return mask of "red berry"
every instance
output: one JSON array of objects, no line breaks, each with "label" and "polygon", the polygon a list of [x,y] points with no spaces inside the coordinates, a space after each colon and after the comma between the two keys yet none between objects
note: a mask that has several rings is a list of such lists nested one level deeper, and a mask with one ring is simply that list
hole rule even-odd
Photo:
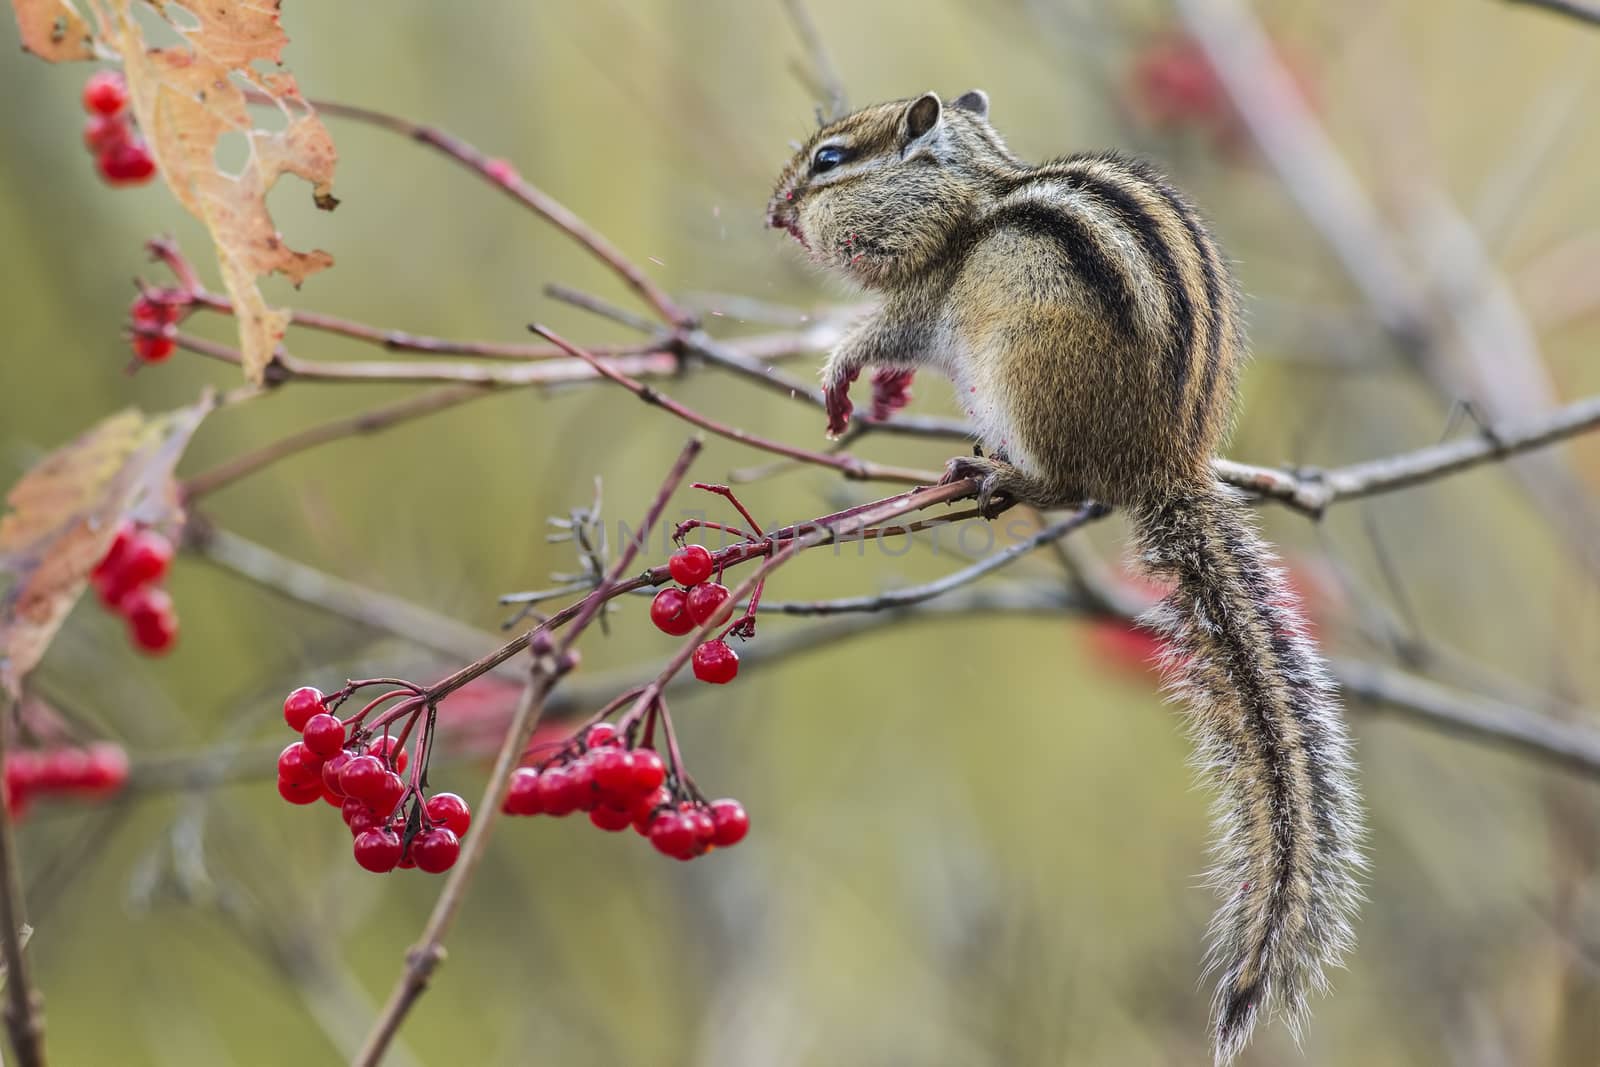
[{"label": "red berry", "polygon": [[139,586],[134,588],[118,602],[117,608],[132,626],[152,625],[163,619],[170,620],[175,616],[173,601],[169,594],[159,588],[148,586]]},{"label": "red berry", "polygon": [[658,814],[664,810],[670,810],[672,799],[670,792],[663,787],[657,789],[651,793],[636,798],[631,807],[634,829],[642,835],[648,836],[652,824]]},{"label": "red berry", "polygon": [[582,799],[578,792],[574,774],[565,767],[555,767],[538,774],[537,793],[540,810],[547,814],[558,817],[568,815],[579,807]]},{"label": "red berry", "polygon": [[398,739],[390,735],[386,735],[373,741],[367,748],[368,753],[386,762],[392,762],[393,768],[396,772],[404,772],[408,761],[408,753],[400,747]]},{"label": "red berry", "polygon": [[741,841],[747,834],[749,827],[748,815],[738,801],[731,799],[720,799],[711,803],[710,810],[714,831],[711,843],[718,847],[729,847]]},{"label": "red berry", "polygon": [[83,774],[86,758],[80,750],[70,747],[62,747],[44,751],[38,769],[35,784],[40,791],[54,792],[70,790],[76,787]]},{"label": "red berry", "polygon": [[130,632],[133,643],[142,651],[154,655],[162,654],[168,651],[175,642],[178,634],[178,621],[175,615],[169,613],[150,616],[131,621]]},{"label": "red berry", "polygon": [[133,534],[119,559],[118,572],[124,583],[133,588],[160,582],[166,575],[173,557],[173,548],[171,542],[158,532],[147,530]]},{"label": "red berry", "polygon": [[584,744],[586,749],[592,749],[620,744],[616,728],[610,723],[600,722],[590,727],[584,736]]},{"label": "red berry", "polygon": [[339,784],[345,795],[373,807],[373,801],[380,798],[384,789],[383,776],[388,773],[381,762],[375,757],[368,754],[351,758],[340,771]]},{"label": "red berry", "polygon": [[602,799],[602,794],[596,784],[594,776],[594,764],[591,757],[584,757],[574,760],[566,766],[570,776],[565,787],[574,799],[574,810],[589,811]]},{"label": "red berry", "polygon": [[721,639],[705,642],[696,648],[692,657],[692,670],[697,679],[714,684],[727,684],[738,674],[738,654]]},{"label": "red berry", "polygon": [[444,825],[459,838],[465,835],[470,825],[471,819],[470,809],[466,801],[457,794],[445,792],[436,794],[428,799],[425,809],[429,819],[435,823]]},{"label": "red berry", "polygon": [[122,558],[135,537],[136,527],[130,522],[125,521],[119,524],[113,540],[104,557],[95,565],[90,576],[97,579],[105,577],[120,569]]},{"label": "red berry", "polygon": [[83,133],[85,146],[92,153],[98,155],[130,137],[131,133],[123,117],[93,114],[86,120]]},{"label": "red berry", "polygon": [[696,832],[690,820],[680,813],[669,812],[657,816],[650,828],[649,835],[652,846],[658,851],[673,858],[688,859],[693,857],[696,844]]},{"label": "red berry", "polygon": [[131,344],[136,357],[143,363],[159,363],[170,357],[176,349],[176,342],[171,338],[163,335],[135,334],[131,339]]},{"label": "red berry", "polygon": [[357,863],[366,870],[376,873],[386,873],[393,870],[401,861],[402,845],[400,836],[390,829],[368,829],[355,838],[353,850]]},{"label": "red berry", "polygon": [[121,73],[113,70],[101,70],[88,77],[83,89],[82,100],[85,111],[104,116],[113,116],[118,114],[127,106],[128,94],[125,82]]},{"label": "red berry", "polygon": [[652,601],[650,611],[651,620],[658,629],[671,636],[683,636],[693,631],[696,624],[687,611],[687,596],[683,591],[675,587],[669,587],[660,591]]},{"label": "red berry", "polygon": [[384,828],[387,821],[384,817],[378,815],[364,804],[351,798],[347,798],[341,810],[342,813],[353,804],[355,809],[346,821],[353,835],[358,835],[370,829],[379,829]]},{"label": "red berry", "polygon": [[116,185],[140,184],[148,180],[155,174],[156,165],[145,144],[139,140],[131,138],[111,145],[98,155],[97,163],[102,176],[110,183]]},{"label": "red berry", "polygon": [[407,787],[400,775],[391,771],[385,771],[376,790],[376,795],[367,800],[370,807],[380,815],[387,816],[392,813],[405,795]]},{"label": "red berry", "polygon": [[353,820],[363,813],[368,811],[364,803],[354,798],[346,797],[341,805],[341,816],[347,826],[352,826]]},{"label": "red berry", "polygon": [[277,767],[280,779],[308,785],[320,782],[321,759],[307,749],[303,743],[297,741],[286,746],[279,755]]},{"label": "red berry", "polygon": [[323,764],[321,770],[321,776],[325,787],[330,793],[343,797],[344,793],[339,777],[344,767],[352,757],[348,752],[340,751],[327,759]]},{"label": "red berry", "polygon": [[130,306],[130,316],[136,324],[148,327],[162,327],[176,323],[182,317],[183,308],[177,300],[142,293]]},{"label": "red berry", "polygon": [[626,790],[636,796],[651,794],[664,783],[666,772],[666,765],[660,755],[652,749],[637,749],[632,753],[633,757],[630,778]]},{"label": "red berry", "polygon": [[284,716],[289,727],[297,733],[303,732],[307,722],[315,715],[326,711],[323,693],[318,689],[309,686],[298,688],[291,692],[284,701]]},{"label": "red berry", "polygon": [[611,748],[596,751],[587,758],[592,767],[593,781],[596,789],[602,796],[602,800],[625,799],[631,791],[633,776],[633,754],[625,749]]},{"label": "red berry", "polygon": [[696,837],[696,854],[703,852],[712,844],[715,834],[715,824],[711,813],[702,806],[687,803],[680,808],[681,814],[688,819]]},{"label": "red berry", "polygon": [[126,783],[129,765],[125,750],[120,745],[110,742],[96,742],[89,745],[86,750],[87,762],[81,782],[81,787],[92,793],[109,793],[117,791]]},{"label": "red berry", "polygon": [[346,739],[345,725],[335,716],[324,712],[312,716],[307,722],[303,730],[303,740],[307,748],[324,759],[329,759],[341,753]]},{"label": "red berry", "polygon": [[320,781],[296,781],[279,777],[278,782],[278,791],[283,798],[293,804],[306,805],[314,803],[321,798],[322,792]]},{"label": "red berry", "polygon": [[710,552],[701,545],[688,545],[672,555],[669,559],[669,570],[674,580],[685,586],[694,586],[710,577],[714,569],[714,561]]},{"label": "red berry", "polygon": [[686,608],[688,614],[696,626],[702,625],[715,616],[718,623],[726,621],[732,614],[732,607],[729,603],[730,591],[720,583],[707,581],[698,584],[687,593]]},{"label": "red berry", "polygon": [[532,768],[519,768],[511,774],[507,793],[501,809],[508,815],[536,815],[542,811],[541,794],[539,783],[540,774]]},{"label": "red berry", "polygon": [[629,809],[616,807],[606,804],[595,806],[589,815],[591,823],[596,827],[607,832],[621,832],[631,825],[633,817]]},{"label": "red berry", "polygon": [[436,826],[417,835],[411,842],[409,855],[417,867],[427,873],[441,873],[455,864],[460,852],[459,837],[448,827]]}]

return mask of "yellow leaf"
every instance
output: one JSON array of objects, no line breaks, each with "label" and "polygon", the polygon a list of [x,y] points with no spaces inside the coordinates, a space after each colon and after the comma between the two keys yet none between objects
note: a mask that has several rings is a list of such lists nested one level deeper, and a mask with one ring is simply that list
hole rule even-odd
[{"label": "yellow leaf", "polygon": [[[177,199],[207,226],[214,242],[223,281],[235,308],[246,377],[259,384],[288,323],[288,312],[270,307],[256,285],[258,278],[277,271],[298,286],[306,277],[333,264],[325,251],[298,252],[285,244],[268,211],[265,198],[281,176],[292,173],[312,184],[315,203],[326,210],[337,204],[330,191],[337,156],[330,136],[287,73],[262,74],[252,64],[278,64],[287,39],[278,20],[277,4],[219,1],[185,6],[186,18],[169,21],[185,42],[176,47],[148,48],[130,10],[134,0],[114,0],[106,36],[122,54],[131,106],[161,172]],[[245,135],[250,155],[237,175],[220,172],[215,159],[218,140],[231,131]],[[281,130],[256,129],[249,113],[243,83],[270,98],[288,124]]]},{"label": "yellow leaf", "polygon": [[19,28],[23,49],[49,62],[90,59],[94,57],[94,41],[88,25],[67,0],[13,0],[13,6]]},{"label": "yellow leaf", "polygon": [[0,684],[17,696],[23,676],[37,664],[83,589],[94,566],[106,555],[119,525],[129,518],[152,525],[178,516],[173,470],[199,423],[215,404],[209,394],[194,405],[153,417],[130,409],[108,417],[73,442],[51,453],[24,476],[6,497],[7,510],[0,522],[0,573],[12,579],[0,602]]}]

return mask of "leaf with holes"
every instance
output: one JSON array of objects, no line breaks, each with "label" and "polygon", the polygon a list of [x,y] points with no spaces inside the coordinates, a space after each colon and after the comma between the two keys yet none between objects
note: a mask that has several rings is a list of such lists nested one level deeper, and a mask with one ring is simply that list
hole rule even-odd
[{"label": "leaf with holes", "polygon": [[[161,4],[154,5],[183,40],[173,47],[149,47],[130,10],[136,0],[114,0],[104,35],[122,56],[131,106],[163,176],[180,203],[206,225],[213,239],[223,282],[236,311],[245,375],[258,385],[289,322],[288,311],[269,306],[256,284],[259,278],[278,271],[296,285],[334,262],[324,251],[299,252],[284,243],[266,206],[266,197],[281,176],[292,173],[310,183],[315,205],[329,211],[338,203],[330,191],[337,157],[330,135],[287,73],[258,73],[254,65],[278,66],[287,40],[279,21],[277,4],[219,1],[187,7],[182,14]],[[224,173],[215,161],[219,139],[232,132],[245,135],[249,157],[239,174]],[[286,124],[280,130],[257,129],[247,106],[246,86],[262,101],[275,106]]]},{"label": "leaf with holes", "polygon": [[92,59],[94,55],[94,38],[87,23],[67,0],[12,0],[23,49],[49,62]]},{"label": "leaf with holes", "polygon": [[42,460],[13,487],[6,499],[7,510],[0,522],[0,573],[10,580],[0,602],[0,685],[16,696],[24,675],[38,663],[86,584],[92,569],[105,555],[124,519],[153,525],[171,522],[180,517],[173,471],[196,428],[216,404],[210,393],[194,405],[152,417],[131,409],[112,415]]}]

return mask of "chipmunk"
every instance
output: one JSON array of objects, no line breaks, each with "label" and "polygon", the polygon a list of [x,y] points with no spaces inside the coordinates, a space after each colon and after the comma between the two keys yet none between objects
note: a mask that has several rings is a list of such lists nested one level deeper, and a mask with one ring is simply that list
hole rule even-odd
[{"label": "chipmunk", "polygon": [[880,308],[841,339],[822,371],[830,436],[849,425],[849,384],[869,365],[903,385],[907,370],[931,365],[952,379],[987,454],[950,460],[945,480],[976,478],[985,514],[998,498],[1043,509],[1095,502],[1128,512],[1144,567],[1176,587],[1147,620],[1167,641],[1166,665],[1189,708],[1198,762],[1220,785],[1212,883],[1224,903],[1212,922],[1207,971],[1217,971],[1213,1042],[1219,1064],[1240,1052],[1259,1017],[1282,1014],[1297,1037],[1308,997],[1352,944],[1363,830],[1347,733],[1330,680],[1285,581],[1234,490],[1218,482],[1210,462],[1228,431],[1246,342],[1235,289],[1213,238],[1193,207],[1148,165],[1116,154],[1083,154],[1033,166],[1013,156],[990,123],[988,96],[974,89],[945,104],[936,93],[865,108],[820,128],[784,168],[769,206],[769,224],[796,237],[812,259],[884,298]]}]

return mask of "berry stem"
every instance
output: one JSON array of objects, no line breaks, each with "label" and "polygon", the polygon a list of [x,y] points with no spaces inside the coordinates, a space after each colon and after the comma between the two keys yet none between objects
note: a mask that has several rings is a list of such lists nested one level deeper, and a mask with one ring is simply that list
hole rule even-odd
[{"label": "berry stem", "polygon": [[756,536],[761,537],[765,536],[759,524],[742,503],[734,491],[727,485],[697,482],[690,487],[724,497],[734,507],[750,526]]}]

